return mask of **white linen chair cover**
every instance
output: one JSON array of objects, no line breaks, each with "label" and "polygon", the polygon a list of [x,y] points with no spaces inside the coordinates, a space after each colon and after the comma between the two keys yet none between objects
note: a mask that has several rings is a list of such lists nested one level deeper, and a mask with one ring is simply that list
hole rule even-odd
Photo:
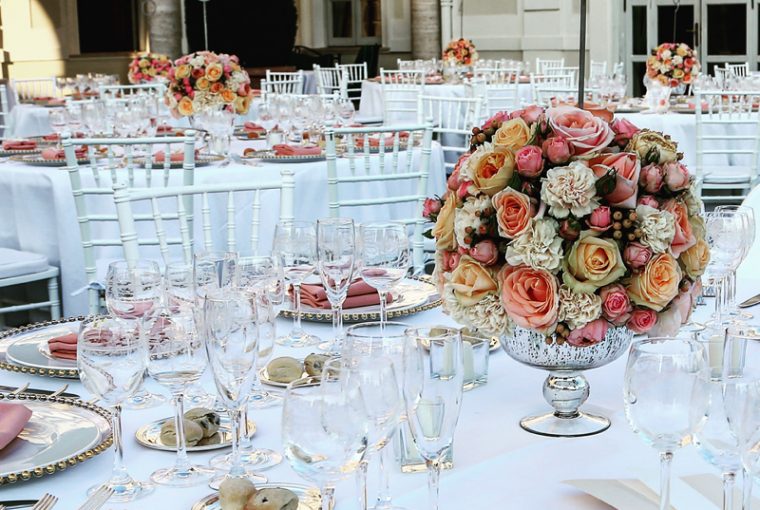
[{"label": "white linen chair cover", "polygon": [[[195,249],[238,251],[237,236],[240,211],[235,204],[235,195],[251,200],[244,209],[250,209],[251,217],[250,253],[258,254],[261,201],[262,192],[268,190],[280,190],[280,221],[292,221],[294,208],[294,171],[283,167],[280,181],[211,184],[147,189],[129,189],[123,182],[113,186],[114,200],[118,218],[124,257],[131,264],[140,258],[140,246],[148,244],[138,237],[135,223],[138,219],[132,208],[133,202],[149,202],[156,236],[164,264],[171,261],[169,246],[171,242],[170,234],[179,234],[184,263],[191,263]],[[217,222],[225,232],[224,246],[214,246],[213,226],[210,197],[226,198],[225,216]],[[192,226],[193,209],[186,204],[199,204],[203,236],[201,245],[196,247]],[[161,209],[169,198],[169,207],[176,209],[176,213],[168,214]]]},{"label": "white linen chair cover", "polygon": [[531,73],[530,78],[532,98],[534,103],[544,106],[551,106],[553,101],[565,101],[577,97],[577,87],[573,83],[573,76],[569,75],[539,75]]},{"label": "white linen chair cover", "polygon": [[346,76],[346,89],[348,97],[352,99],[358,99],[361,95],[362,82],[368,78],[368,71],[366,62],[355,64],[338,64],[337,66]]},{"label": "white linen chair cover", "polygon": [[564,67],[565,63],[565,58],[555,59],[544,59],[537,57],[535,60],[535,74],[546,74],[549,69],[560,67]]},{"label": "white linen chair cover", "polygon": [[37,97],[53,97],[57,98],[61,96],[61,91],[57,88],[55,77],[40,77],[42,78],[14,79],[10,79],[10,87],[15,100],[15,104],[19,104],[20,102],[32,100]]},{"label": "white linen chair cover", "polygon": [[[419,99],[418,112],[418,121],[421,125],[427,119],[434,119],[433,130],[433,138],[441,144],[444,154],[453,153],[457,159],[470,148],[470,137],[473,127],[481,120],[482,112],[483,97],[468,98],[432,96],[421,95]],[[445,167],[448,175],[453,171],[456,162],[446,158]],[[450,143],[452,138],[460,143],[456,145]]]},{"label": "white linen chair cover", "polygon": [[381,67],[381,88],[383,100],[383,120],[385,124],[409,122],[417,118],[418,97],[423,94],[425,85],[424,74],[423,70],[386,70]]},{"label": "white linen chair cover", "polygon": [[[100,286],[98,280],[98,256],[100,248],[119,246],[122,242],[116,238],[100,237],[95,239],[93,230],[117,224],[116,212],[102,213],[103,200],[99,197],[111,195],[114,184],[123,183],[131,188],[168,187],[170,178],[171,166],[170,156],[172,145],[183,144],[182,181],[184,185],[192,185],[194,181],[195,163],[195,131],[188,129],[183,137],[123,138],[90,138],[76,139],[64,136],[63,147],[66,158],[66,167],[70,180],[79,226],[88,285],[90,314],[98,314],[100,307]],[[153,154],[153,145],[163,148],[165,156],[163,163],[156,163],[154,156],[140,164],[134,153],[135,146],[147,146],[148,153]],[[88,146],[88,156],[91,163],[80,165],[75,154],[76,146]],[[82,168],[91,170],[94,187],[86,186],[83,181]],[[106,147],[105,158],[94,158],[94,146]],[[153,220],[151,215],[142,215],[136,218],[139,222]],[[144,244],[159,245],[156,239],[145,239]],[[113,150],[117,147],[122,147],[125,154],[121,155]],[[178,240],[172,240],[173,244],[178,244]]]},{"label": "white linen chair cover", "polygon": [[262,95],[273,94],[303,94],[304,90],[304,75],[302,70],[291,72],[273,72],[270,70],[266,70],[266,79],[261,81]]},{"label": "white linen chair cover", "polygon": [[[715,91],[697,91],[695,95],[696,109],[696,166],[695,171],[698,182],[701,186],[703,200],[708,203],[723,202],[739,203],[757,183],[760,160],[760,92],[756,91],[733,92]],[[715,165],[705,162],[705,156],[724,156],[729,162]],[[748,127],[738,134],[736,128]],[[717,129],[711,129],[714,125]]]},{"label": "white linen chair cover", "polygon": [[[325,129],[328,190],[328,206],[331,217],[353,216],[343,211],[359,207],[372,207],[377,210],[382,206],[393,207],[398,204],[411,203],[415,205],[413,217],[393,219],[413,227],[412,240],[413,268],[416,275],[424,271],[424,240],[423,233],[426,221],[421,215],[426,194],[432,141],[432,123],[423,124],[353,128]],[[341,185],[352,186],[370,186],[373,182],[403,181],[408,183],[403,187],[412,193],[393,193],[361,199],[341,199]],[[349,161],[349,173],[338,174],[336,137],[343,137],[347,146],[344,155]],[[415,167],[411,144],[421,136],[422,140],[419,161]],[[399,153],[402,149],[401,132],[409,132],[403,165]],[[370,150],[370,138],[371,134],[380,134],[377,153]],[[378,219],[387,218],[387,208],[377,214]],[[356,151],[356,139],[362,139],[361,153]],[[386,146],[386,137],[392,138],[392,145]]]},{"label": "white linen chair cover", "polygon": [[337,95],[342,98],[348,98],[347,87],[347,77],[344,71],[337,67],[324,67],[314,64],[313,67],[316,77],[317,89],[317,93],[322,96]]}]

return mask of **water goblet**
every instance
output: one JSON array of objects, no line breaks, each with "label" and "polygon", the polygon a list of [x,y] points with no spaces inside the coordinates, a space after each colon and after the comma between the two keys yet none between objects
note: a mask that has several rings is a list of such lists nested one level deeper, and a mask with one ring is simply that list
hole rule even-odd
[{"label": "water goblet", "polygon": [[742,217],[734,212],[730,211],[715,211],[705,213],[706,235],[706,240],[710,249],[710,271],[716,278],[715,286],[716,290],[715,309],[713,320],[720,325],[725,319],[724,315],[727,275],[736,269],[740,263],[743,252],[742,246],[745,241],[741,239],[744,227]]},{"label": "water goblet", "polygon": [[746,258],[753,245],[755,237],[755,221],[754,210],[748,206],[726,205],[720,205],[715,208],[715,212],[739,215],[738,216],[741,225],[742,233],[740,238],[742,242],[742,248],[739,262],[735,268],[727,274],[726,296],[725,303],[726,307],[725,312],[727,316],[732,317],[739,320],[752,318],[752,314],[739,310],[736,301],[736,271],[738,267]]},{"label": "water goblet", "polygon": [[56,146],[59,150],[61,147],[61,137],[67,126],[67,111],[63,108],[52,108],[48,113],[49,122],[52,130],[57,136],[57,142]]},{"label": "water goblet", "polygon": [[320,345],[320,349],[331,351],[340,351],[342,340],[342,307],[348,293],[354,274],[356,244],[355,239],[355,229],[353,220],[340,218],[318,219],[317,226],[317,270],[329,302],[332,308],[332,339]]}]

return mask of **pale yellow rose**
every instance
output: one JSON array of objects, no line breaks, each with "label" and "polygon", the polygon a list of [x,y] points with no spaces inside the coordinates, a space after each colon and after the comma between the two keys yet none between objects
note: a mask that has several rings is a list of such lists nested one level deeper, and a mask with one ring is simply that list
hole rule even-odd
[{"label": "pale yellow rose", "polygon": [[183,64],[183,65],[178,66],[175,71],[175,75],[177,79],[182,79],[186,78],[190,76],[192,70],[191,66],[187,64]]},{"label": "pale yellow rose", "polygon": [[643,129],[632,136],[624,152],[632,152],[637,154],[641,160],[642,167],[650,163],[660,164],[677,161],[678,156],[677,151],[677,144],[662,134],[658,132],[651,131],[647,129]]},{"label": "pale yellow rose", "polygon": [[629,296],[634,303],[640,306],[646,307],[658,312],[662,311],[678,294],[682,277],[682,273],[677,261],[667,252],[656,256],[645,266],[644,270],[632,276],[628,284],[627,289]]},{"label": "pale yellow rose", "polygon": [[508,150],[494,150],[473,161],[472,177],[473,185],[480,191],[490,196],[492,196],[506,188],[513,175],[515,164],[514,154]]},{"label": "pale yellow rose", "polygon": [[690,278],[695,279],[703,275],[710,260],[710,251],[708,243],[703,238],[698,238],[696,244],[682,253],[679,259],[679,263],[684,271]]},{"label": "pale yellow rose", "polygon": [[684,75],[684,74],[683,70],[679,69],[674,69],[673,74],[673,78],[678,79],[682,79]]},{"label": "pale yellow rose", "polygon": [[457,199],[455,193],[449,193],[438,215],[435,225],[432,230],[432,234],[436,240],[436,250],[456,250],[456,239],[454,229],[455,212],[457,207]]},{"label": "pale yellow rose", "polygon": [[214,82],[219,80],[223,74],[223,66],[219,63],[212,63],[207,66],[206,71],[206,77],[209,81]]},{"label": "pale yellow rose", "polygon": [[196,88],[199,90],[205,90],[209,88],[210,84],[210,82],[204,77],[200,77],[196,82]]},{"label": "pale yellow rose", "polygon": [[235,98],[234,103],[235,112],[238,114],[244,114],[248,112],[250,105],[252,97],[248,96],[243,97],[239,96]]},{"label": "pale yellow rose", "polygon": [[492,138],[492,142],[497,149],[508,149],[515,152],[526,145],[531,135],[530,128],[523,119],[518,117],[503,123],[499,129],[494,134]]},{"label": "pale yellow rose", "polygon": [[192,100],[188,96],[184,96],[178,103],[177,107],[179,114],[185,116],[189,116],[194,114],[194,108]]},{"label": "pale yellow rose", "polygon": [[593,293],[599,288],[614,282],[623,276],[626,271],[617,243],[609,239],[597,237],[595,232],[589,231],[583,231],[563,261],[563,282],[571,289],[576,292]]},{"label": "pale yellow rose", "polygon": [[229,89],[224,89],[220,94],[222,98],[225,103],[232,103],[238,95],[233,91]]},{"label": "pale yellow rose", "polygon": [[463,256],[460,260],[459,264],[456,269],[452,272],[450,282],[453,292],[459,303],[463,306],[472,306],[479,302],[487,295],[498,292],[498,285],[490,272],[469,256]]}]

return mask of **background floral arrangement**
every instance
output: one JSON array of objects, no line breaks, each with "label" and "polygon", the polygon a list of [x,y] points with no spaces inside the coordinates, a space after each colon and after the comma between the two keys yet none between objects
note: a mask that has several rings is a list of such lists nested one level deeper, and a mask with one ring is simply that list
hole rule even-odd
[{"label": "background floral arrangement", "polygon": [[427,199],[423,214],[436,224],[427,234],[436,239],[436,265],[434,276],[447,311],[456,321],[492,334],[509,334],[516,325],[547,335],[547,341],[583,346],[601,342],[610,326],[626,326],[636,333],[660,334],[673,332],[688,320],[710,256],[701,215],[702,205],[675,142],[661,133],[639,129],[626,119],[615,119],[610,123],[583,110],[563,105],[546,110],[537,106],[497,114],[480,127],[474,127],[471,150],[459,159],[443,197]]},{"label": "background floral arrangement", "polygon": [[451,41],[444,50],[442,54],[442,59],[446,62],[452,62],[456,64],[468,66],[473,65],[478,58],[478,54],[475,46],[471,40],[460,38],[461,39]]},{"label": "background floral arrangement", "polygon": [[235,55],[219,54],[207,51],[201,51],[181,57],[175,61],[175,65],[169,72],[169,87],[167,93],[167,103],[174,116],[190,116],[207,109],[220,109],[224,108],[239,114],[247,114],[252,96],[249,74],[239,65],[239,59]]},{"label": "background floral arrangement", "polygon": [[700,64],[693,51],[689,46],[683,43],[662,43],[652,51],[646,62],[646,76],[653,80],[659,81],[662,85],[676,87],[682,83],[690,85],[700,70]]},{"label": "background floral arrangement", "polygon": [[154,81],[158,79],[167,79],[173,66],[172,62],[167,55],[144,52],[137,55],[129,64],[128,77],[129,82],[135,84]]}]

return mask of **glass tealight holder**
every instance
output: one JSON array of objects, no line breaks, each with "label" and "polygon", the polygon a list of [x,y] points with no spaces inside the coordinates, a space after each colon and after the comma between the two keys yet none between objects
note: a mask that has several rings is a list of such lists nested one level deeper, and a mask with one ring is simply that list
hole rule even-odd
[{"label": "glass tealight holder", "polygon": [[462,330],[464,373],[464,390],[468,391],[486,384],[488,377],[488,368],[491,337],[483,334],[475,330],[470,330],[463,328]]}]

